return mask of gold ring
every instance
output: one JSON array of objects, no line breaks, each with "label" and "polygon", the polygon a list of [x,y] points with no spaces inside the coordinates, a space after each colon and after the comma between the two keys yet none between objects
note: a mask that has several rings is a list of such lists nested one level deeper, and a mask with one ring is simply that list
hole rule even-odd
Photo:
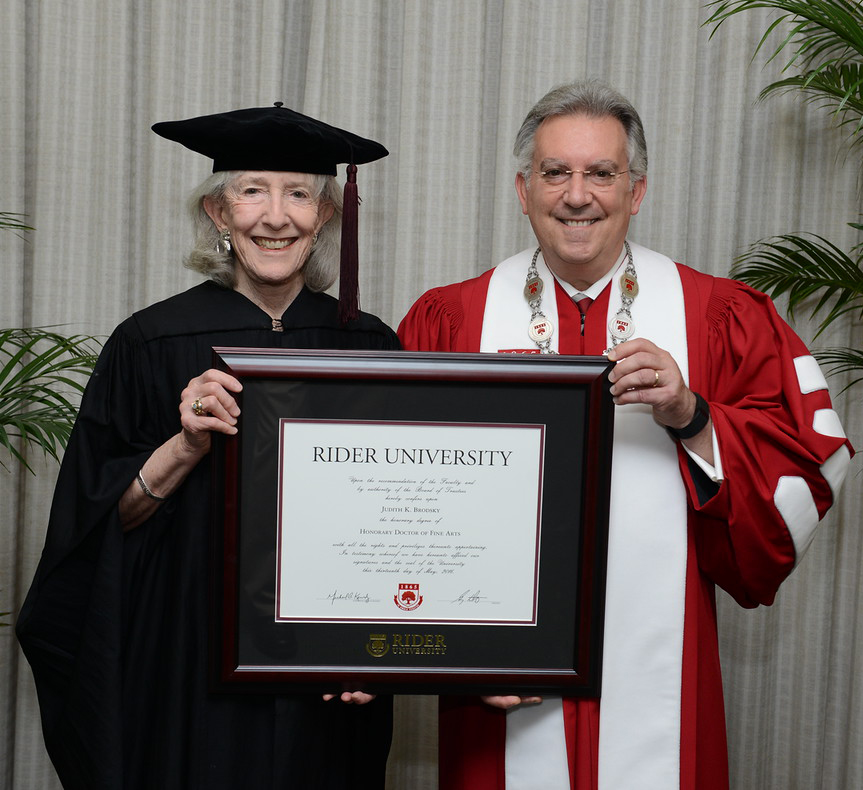
[{"label": "gold ring", "polygon": [[207,413],[203,406],[202,401],[198,398],[191,404],[191,408],[193,412],[196,416],[203,416],[207,415]]},{"label": "gold ring", "polygon": [[652,388],[654,388],[658,386],[659,382],[659,378],[660,378],[658,370],[654,370],[655,375],[655,379],[653,385],[652,383]]}]

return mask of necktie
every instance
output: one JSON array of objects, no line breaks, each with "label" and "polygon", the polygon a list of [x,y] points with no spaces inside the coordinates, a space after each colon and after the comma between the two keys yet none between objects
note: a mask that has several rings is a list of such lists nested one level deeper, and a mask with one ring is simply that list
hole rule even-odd
[{"label": "necktie", "polygon": [[588,310],[593,301],[593,299],[581,293],[577,293],[571,297],[575,305],[578,309],[581,315],[581,334],[584,335],[585,317]]}]

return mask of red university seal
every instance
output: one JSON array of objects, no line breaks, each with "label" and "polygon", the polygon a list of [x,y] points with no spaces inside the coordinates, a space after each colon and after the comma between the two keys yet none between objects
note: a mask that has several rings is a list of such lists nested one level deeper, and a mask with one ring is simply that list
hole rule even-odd
[{"label": "red university seal", "polygon": [[398,593],[394,597],[394,601],[398,607],[406,611],[410,611],[416,609],[421,605],[423,598],[419,593],[420,584],[416,583],[400,583]]}]

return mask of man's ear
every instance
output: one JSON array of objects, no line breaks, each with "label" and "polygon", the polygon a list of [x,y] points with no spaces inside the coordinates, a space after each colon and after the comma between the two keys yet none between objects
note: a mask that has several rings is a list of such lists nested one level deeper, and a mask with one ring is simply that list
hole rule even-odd
[{"label": "man's ear", "polygon": [[529,188],[524,175],[520,170],[516,175],[515,185],[524,216],[528,214],[527,203],[527,194]]},{"label": "man's ear", "polygon": [[633,185],[632,192],[631,215],[635,216],[638,212],[643,199],[646,193],[647,185],[647,177],[646,175]]}]

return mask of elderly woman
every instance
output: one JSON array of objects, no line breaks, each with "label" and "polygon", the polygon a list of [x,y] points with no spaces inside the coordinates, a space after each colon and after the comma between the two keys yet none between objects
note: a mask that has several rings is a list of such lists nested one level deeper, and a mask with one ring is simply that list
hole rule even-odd
[{"label": "elderly woman", "polygon": [[387,155],[382,146],[276,105],[154,125],[155,132],[214,159],[214,174],[195,193],[192,203],[198,243],[187,264],[210,277],[205,283],[136,313],[120,325],[108,340],[87,390],[59,477],[43,557],[18,622],[18,635],[35,674],[47,747],[64,787],[85,790],[194,790],[294,788],[382,788],[391,729],[390,701],[354,694],[331,702],[312,694],[287,696],[213,694],[208,691],[208,532],[214,515],[208,456],[213,433],[237,433],[239,381],[211,367],[212,346],[357,349],[398,348],[394,332],[372,315],[340,316],[337,301],[323,292],[336,278],[343,201],[334,179],[337,163],[361,164]]}]

